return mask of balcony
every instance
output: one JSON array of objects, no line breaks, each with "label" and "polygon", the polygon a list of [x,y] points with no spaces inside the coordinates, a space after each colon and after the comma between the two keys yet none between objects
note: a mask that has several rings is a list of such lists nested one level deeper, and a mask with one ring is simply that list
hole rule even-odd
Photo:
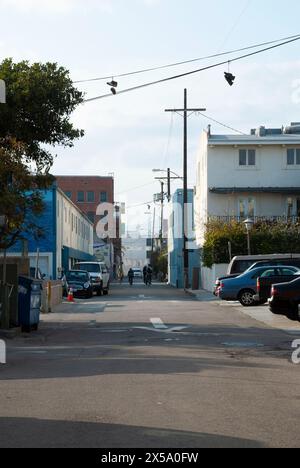
[{"label": "balcony", "polygon": [[253,220],[255,224],[262,223],[279,223],[296,224],[300,224],[300,216],[255,216],[253,217],[249,216],[245,217],[231,216],[208,216],[208,222],[212,222],[227,223],[236,222],[241,223],[245,221],[249,217]]}]

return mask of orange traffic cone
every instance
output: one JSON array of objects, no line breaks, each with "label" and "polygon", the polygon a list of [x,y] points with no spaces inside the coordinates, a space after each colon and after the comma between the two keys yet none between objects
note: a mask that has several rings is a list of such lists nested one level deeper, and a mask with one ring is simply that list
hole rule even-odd
[{"label": "orange traffic cone", "polygon": [[68,295],[67,301],[71,303],[72,303],[76,302],[74,300],[74,296],[72,288],[70,288]]}]

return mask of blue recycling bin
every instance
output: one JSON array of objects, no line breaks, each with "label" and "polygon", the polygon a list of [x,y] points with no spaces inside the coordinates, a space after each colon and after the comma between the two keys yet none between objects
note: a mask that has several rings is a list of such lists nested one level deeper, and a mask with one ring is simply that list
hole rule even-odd
[{"label": "blue recycling bin", "polygon": [[19,276],[19,288],[18,292],[19,304],[18,306],[19,324],[21,327],[23,332],[29,332],[32,330],[38,330],[40,320],[41,298],[42,285],[42,281],[25,277]]}]

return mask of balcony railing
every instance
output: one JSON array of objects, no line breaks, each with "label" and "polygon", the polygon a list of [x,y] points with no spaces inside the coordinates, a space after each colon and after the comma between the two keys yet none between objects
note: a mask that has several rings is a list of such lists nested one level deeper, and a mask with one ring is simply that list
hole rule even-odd
[{"label": "balcony railing", "polygon": [[[260,223],[280,223],[296,224],[300,224],[300,216],[256,216],[250,217],[254,222],[255,224]],[[225,223],[238,222],[242,223],[249,217],[227,216],[208,216],[208,222],[216,222]]]}]

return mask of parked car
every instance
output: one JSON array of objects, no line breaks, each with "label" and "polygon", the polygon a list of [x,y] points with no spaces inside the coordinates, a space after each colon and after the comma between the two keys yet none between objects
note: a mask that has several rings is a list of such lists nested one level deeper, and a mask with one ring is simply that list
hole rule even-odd
[{"label": "parked car", "polygon": [[72,289],[74,296],[81,297],[91,298],[93,295],[93,288],[92,281],[90,275],[87,271],[77,270],[71,270],[65,274],[65,286],[68,292],[71,288]]},{"label": "parked car", "polygon": [[298,272],[298,267],[274,266],[263,266],[246,272],[235,278],[226,279],[222,280],[218,293],[220,299],[228,301],[234,301],[238,300],[243,306],[248,307],[258,304],[255,300],[255,296],[257,293],[257,277],[276,277],[281,276],[287,272],[291,274]]},{"label": "parked car", "polygon": [[270,277],[266,276],[257,278],[257,294],[254,298],[256,302],[264,303],[267,302],[271,295],[272,286],[276,283],[280,282],[281,284],[286,283],[293,281],[296,277],[300,275],[300,270],[299,270],[291,275],[290,268],[286,267],[283,271],[283,276],[274,277],[272,276]]},{"label": "parked car", "polygon": [[300,274],[297,274],[298,277],[291,282],[282,284],[282,283],[272,285],[271,295],[271,299],[269,301],[269,306],[272,313],[277,314],[284,314],[293,320],[297,319],[300,320],[299,306],[300,302]]},{"label": "parked car", "polygon": [[250,270],[260,266],[281,266],[279,265],[295,266],[300,269],[300,254],[276,254],[272,255],[266,255],[244,256],[238,256],[234,257],[228,267],[227,274],[222,277],[217,278],[215,284],[213,293],[217,296],[218,294],[218,289],[222,280],[231,278],[235,278],[239,276],[243,273]]},{"label": "parked car", "polygon": [[132,269],[134,273],[134,277],[137,278],[143,278],[143,273],[141,268],[132,268]]},{"label": "parked car", "polygon": [[103,295],[108,295],[110,287],[110,277],[108,269],[105,263],[97,262],[81,262],[75,264],[74,269],[81,270],[89,272],[92,281],[93,289],[97,294],[99,296]]}]

